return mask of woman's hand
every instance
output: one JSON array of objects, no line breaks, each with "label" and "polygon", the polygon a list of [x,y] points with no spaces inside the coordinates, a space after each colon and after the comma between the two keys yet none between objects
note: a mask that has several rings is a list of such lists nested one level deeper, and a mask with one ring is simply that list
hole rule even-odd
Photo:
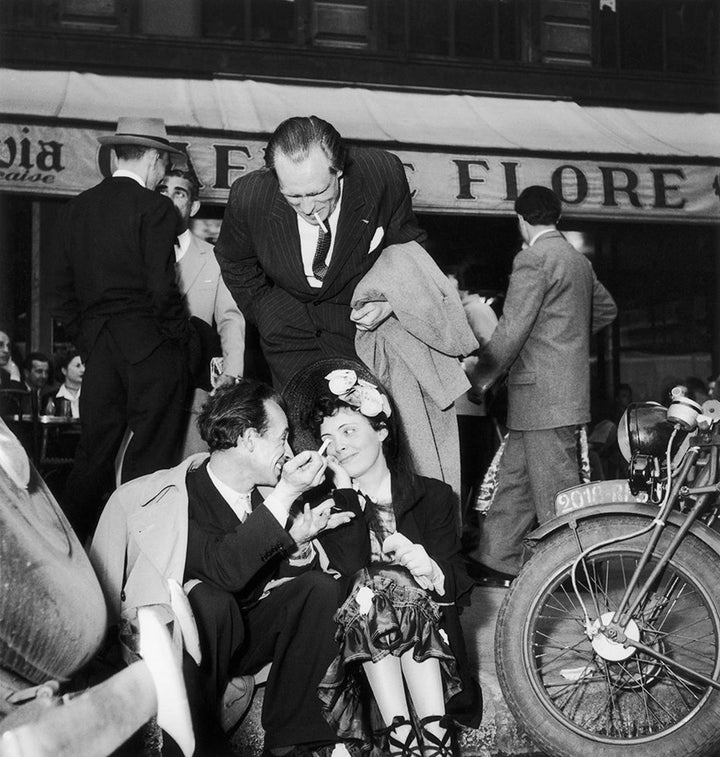
[{"label": "woman's hand", "polygon": [[332,471],[335,488],[351,488],[351,479],[349,475],[342,466],[334,455],[327,455],[326,459],[328,468]]},{"label": "woman's hand", "polygon": [[298,545],[311,541],[320,533],[327,530],[331,530],[347,523],[356,515],[350,511],[331,512],[334,503],[332,499],[328,499],[312,509],[309,504],[305,504],[303,511],[296,515],[289,530],[289,534]]},{"label": "woman's hand", "polygon": [[401,533],[395,532],[386,538],[382,547],[384,553],[390,554],[395,562],[404,567],[410,572],[421,587],[429,591],[435,589],[439,594],[444,594],[444,577],[437,564],[428,554],[423,546],[412,542]]}]

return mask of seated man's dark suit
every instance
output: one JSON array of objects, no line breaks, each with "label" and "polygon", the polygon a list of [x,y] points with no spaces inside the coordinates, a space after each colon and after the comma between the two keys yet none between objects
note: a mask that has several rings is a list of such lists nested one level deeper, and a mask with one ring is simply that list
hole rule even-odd
[{"label": "seated man's dark suit", "polygon": [[74,527],[82,539],[92,527],[104,494],[114,486],[114,461],[127,426],[134,432],[124,458],[122,481],[176,464],[185,419],[184,406],[187,387],[187,356],[188,324],[175,279],[174,248],[178,218],[170,200],[142,186],[131,177],[116,176],[81,194],[68,205],[60,233],[55,276],[56,296],[53,313],[64,325],[87,365],[80,402],[82,434],[74,468],[70,475],[63,504]]},{"label": "seated man's dark suit", "polygon": [[[188,544],[184,578],[202,580],[188,594],[198,628],[203,656],[201,670],[207,701],[217,702],[232,675],[257,673],[266,663],[273,662],[266,685],[262,722],[268,747],[298,743],[334,741],[335,737],[322,716],[317,691],[318,684],[336,653],[334,613],[342,600],[338,582],[317,568],[315,561],[301,567],[292,567],[286,558],[287,552],[295,547],[293,540],[262,502],[257,490],[253,493],[253,511],[242,524],[211,482],[204,465],[188,472]],[[295,576],[273,589],[261,599],[268,581]]]}]

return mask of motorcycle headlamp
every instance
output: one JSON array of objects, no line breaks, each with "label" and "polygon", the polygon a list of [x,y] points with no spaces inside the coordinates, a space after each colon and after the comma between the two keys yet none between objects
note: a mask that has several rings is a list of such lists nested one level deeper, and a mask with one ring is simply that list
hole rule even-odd
[{"label": "motorcycle headlamp", "polygon": [[619,448],[624,458],[629,463],[636,455],[643,455],[651,457],[662,458],[665,454],[669,440],[673,430],[673,424],[668,421],[666,408],[658,403],[652,402],[631,403],[623,414],[618,425],[617,438]]}]

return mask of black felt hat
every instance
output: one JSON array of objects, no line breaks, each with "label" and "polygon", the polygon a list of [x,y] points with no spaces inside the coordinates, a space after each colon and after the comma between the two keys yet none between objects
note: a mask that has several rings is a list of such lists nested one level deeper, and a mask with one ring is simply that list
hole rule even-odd
[{"label": "black felt hat", "polygon": [[295,453],[308,449],[316,450],[320,446],[312,429],[311,414],[316,401],[319,396],[329,393],[329,384],[326,376],[336,370],[353,370],[358,378],[364,380],[377,387],[381,387],[380,383],[367,366],[356,358],[344,357],[328,357],[319,360],[300,370],[290,379],[282,393],[285,403],[291,431],[290,444]]}]

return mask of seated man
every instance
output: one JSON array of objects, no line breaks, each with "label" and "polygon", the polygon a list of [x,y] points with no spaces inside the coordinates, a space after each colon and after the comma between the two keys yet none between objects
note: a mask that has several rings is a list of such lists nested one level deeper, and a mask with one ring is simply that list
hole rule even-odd
[{"label": "seated man", "polygon": [[24,414],[31,414],[33,410],[33,395],[37,403],[37,407],[40,414],[44,413],[44,404],[47,399],[46,389],[50,376],[50,359],[42,352],[29,352],[23,363],[23,374],[24,388],[29,392],[22,402],[22,409]]},{"label": "seated man", "polygon": [[[266,754],[301,754],[307,745],[331,746],[335,736],[322,716],[316,687],[336,653],[333,616],[342,598],[337,581],[321,571],[311,541],[320,531],[350,523],[352,513],[331,513],[329,500],[312,509],[307,504],[290,520],[291,507],[297,498],[323,481],[326,462],[317,452],[306,451],[288,460],[288,426],[281,399],[268,385],[247,379],[217,391],[203,408],[198,421],[201,435],[211,452],[195,454],[174,468],[145,476],[121,486],[112,496],[101,517],[90,552],[113,616],[147,604],[170,604],[169,578],[185,585],[198,629],[202,658],[199,671],[186,664],[186,674],[190,699],[200,703],[194,711],[197,738],[208,754],[219,755],[226,744],[218,724],[224,694],[234,675],[253,675],[271,661],[262,714]],[[264,500],[257,486],[276,486]],[[354,521],[348,528],[364,527]],[[200,684],[187,679],[192,674]]]}]

